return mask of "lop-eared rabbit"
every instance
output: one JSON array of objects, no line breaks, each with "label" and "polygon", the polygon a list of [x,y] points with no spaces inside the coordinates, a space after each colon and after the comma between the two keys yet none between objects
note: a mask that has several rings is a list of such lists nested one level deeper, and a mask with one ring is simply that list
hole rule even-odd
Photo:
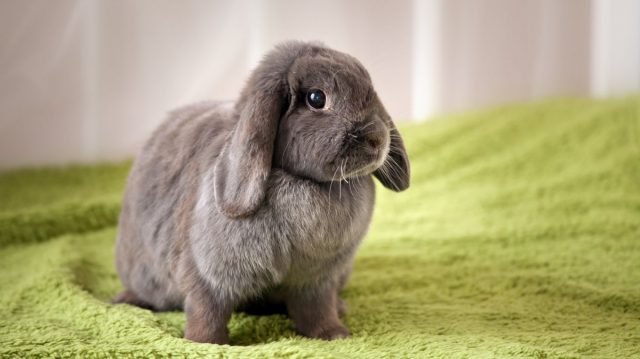
[{"label": "lop-eared rabbit", "polygon": [[305,336],[330,340],[349,336],[349,332],[340,319],[346,308],[339,294],[349,277],[355,252],[369,226],[375,198],[374,176],[388,189],[400,192],[409,186],[409,162],[401,137],[373,88],[369,74],[355,58],[316,43],[286,42],[270,51],[253,72],[235,103],[207,102],[191,105],[174,111],[152,135],[134,162],[125,192],[116,247],[117,269],[125,289],[113,300],[159,311],[184,309],[187,317],[184,337],[192,341],[223,344],[229,341],[227,325],[233,311],[254,308],[284,308],[298,332]]}]

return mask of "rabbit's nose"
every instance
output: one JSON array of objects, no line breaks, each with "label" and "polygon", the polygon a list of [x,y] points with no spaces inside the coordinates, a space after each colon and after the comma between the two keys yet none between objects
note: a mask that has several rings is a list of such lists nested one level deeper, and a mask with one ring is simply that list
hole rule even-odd
[{"label": "rabbit's nose", "polygon": [[350,134],[354,142],[358,143],[362,149],[368,152],[377,153],[384,144],[385,140],[385,129],[383,123],[377,118],[370,118],[363,126],[359,126],[352,132]]},{"label": "rabbit's nose", "polygon": [[368,133],[364,134],[362,133],[356,133],[350,135],[354,140],[357,143],[365,150],[369,152],[377,152],[382,146],[384,142],[383,134],[376,132],[374,133]]},{"label": "rabbit's nose", "polygon": [[366,143],[371,149],[376,150],[382,145],[383,141],[382,137],[381,136],[373,135],[368,135],[365,141]]}]

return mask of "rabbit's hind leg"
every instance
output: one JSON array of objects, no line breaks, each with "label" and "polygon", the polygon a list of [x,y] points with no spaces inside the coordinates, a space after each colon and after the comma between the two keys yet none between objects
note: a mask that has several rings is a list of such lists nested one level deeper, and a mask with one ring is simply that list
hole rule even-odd
[{"label": "rabbit's hind leg", "polygon": [[126,289],[118,294],[112,301],[113,304],[127,304],[136,306],[145,309],[154,310],[155,308],[149,303],[141,299],[134,293],[130,289]]}]

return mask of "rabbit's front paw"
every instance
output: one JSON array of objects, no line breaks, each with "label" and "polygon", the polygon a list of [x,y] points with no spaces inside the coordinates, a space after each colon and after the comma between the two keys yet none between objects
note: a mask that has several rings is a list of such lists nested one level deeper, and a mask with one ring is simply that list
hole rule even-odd
[{"label": "rabbit's front paw", "polygon": [[337,325],[329,327],[320,331],[315,337],[316,338],[324,340],[331,340],[342,339],[350,336],[350,332],[345,326],[341,324],[337,324]]}]

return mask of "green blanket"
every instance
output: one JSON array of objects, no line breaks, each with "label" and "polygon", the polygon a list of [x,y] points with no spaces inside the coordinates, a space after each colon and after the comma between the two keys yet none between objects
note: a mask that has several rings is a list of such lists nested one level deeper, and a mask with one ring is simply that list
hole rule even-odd
[{"label": "green blanket", "polygon": [[125,305],[110,305],[109,300],[121,288],[112,263],[116,221],[129,164],[28,170],[0,174],[0,356],[69,356],[92,357],[114,356],[301,357],[371,358],[394,357],[596,357],[625,358],[640,355],[640,97],[601,101],[566,99],[501,107],[402,127],[412,163],[412,187],[401,195],[379,188],[374,222],[357,258],[354,274],[344,294],[351,309],[345,320],[354,335],[349,339],[330,342],[306,339],[295,334],[289,321],[281,316],[257,317],[237,313],[230,322],[231,346],[196,344],[181,339],[185,319],[182,312],[156,313]]}]

